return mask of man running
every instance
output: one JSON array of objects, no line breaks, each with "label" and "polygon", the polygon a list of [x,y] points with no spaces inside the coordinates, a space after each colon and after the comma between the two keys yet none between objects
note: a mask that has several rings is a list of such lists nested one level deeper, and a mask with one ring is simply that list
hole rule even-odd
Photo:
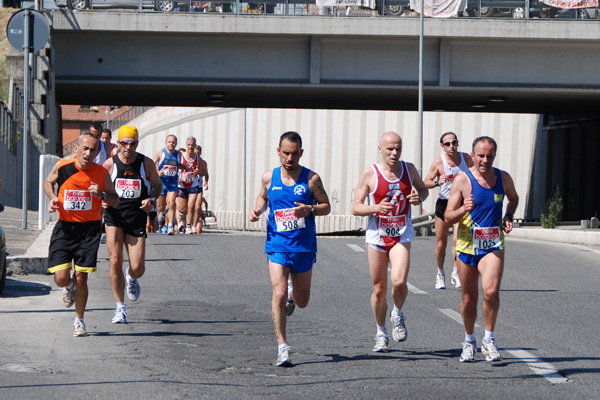
[{"label": "man running", "polygon": [[[474,327],[477,316],[478,290],[480,276],[483,295],[483,314],[485,329],[481,350],[487,361],[497,361],[501,360],[495,340],[494,331],[499,308],[499,294],[504,265],[504,234],[511,232],[513,225],[512,220],[519,200],[512,178],[507,172],[494,168],[493,164],[497,151],[497,144],[491,137],[483,136],[474,140],[471,155],[474,165],[456,178],[451,190],[445,215],[447,223],[459,223],[456,250],[458,254],[457,261],[462,287],[461,311],[466,338],[462,344],[463,350],[460,357],[460,362],[475,362],[476,340],[474,334]],[[502,217],[504,197],[508,200],[505,213]]]},{"label": "man running", "polygon": [[[315,215],[327,215],[330,211],[330,203],[319,175],[298,163],[303,153],[301,136],[295,132],[286,132],[281,136],[277,150],[281,166],[266,172],[262,175],[260,191],[253,209],[248,212],[248,219],[253,222],[257,221],[262,213],[269,209],[265,252],[267,256],[272,286],[272,317],[278,344],[278,353],[276,366],[285,367],[293,366],[289,355],[290,351],[286,337],[286,319],[293,311],[294,303],[304,309],[308,304],[310,296],[312,268],[316,260],[317,245],[315,219]],[[293,293],[288,286],[288,278],[291,274]]]},{"label": "man running", "polygon": [[[101,210],[103,206],[119,204],[119,200],[107,171],[92,161],[100,149],[100,140],[90,133],[85,133],[79,137],[75,150],[76,157],[60,160],[53,168],[44,183],[44,191],[50,200],[48,210],[51,213],[58,211],[59,220],[54,227],[50,242],[48,262],[48,272],[53,273],[56,284],[63,289],[63,301],[66,307],[71,307],[75,302],[74,336],[81,337],[87,335],[84,319],[84,314],[88,296],[88,273],[96,271],[97,255],[101,237]],[[74,273],[71,278],[71,267],[74,262]],[[56,195],[54,189],[55,183],[58,187]]]},{"label": "man running", "polygon": [[168,135],[165,140],[165,147],[157,152],[154,156],[153,160],[155,164],[163,186],[163,190],[157,200],[157,206],[159,229],[171,236],[174,234],[173,225],[175,221],[176,201],[178,189],[178,181],[179,169],[181,161],[180,154],[177,148],[177,137],[174,135]]},{"label": "man running", "polygon": [[[466,170],[473,165],[471,158],[466,154],[458,151],[459,140],[454,132],[445,132],[440,139],[441,148],[446,153],[435,159],[424,181],[425,185],[430,189],[440,186],[439,197],[436,203],[435,216],[436,248],[434,252],[438,267],[436,278],[435,289],[446,289],[444,268],[443,267],[446,253],[450,225],[444,219],[444,215],[448,201],[451,186],[455,177]],[[455,248],[457,231],[457,224],[453,225],[453,238],[452,253],[454,262],[451,277],[451,283],[457,288],[461,287],[460,280],[456,264]]]},{"label": "man running", "polygon": [[[135,150],[138,144],[138,130],[132,126],[122,126],[118,133],[118,142],[119,150],[117,154],[105,161],[104,167],[108,170],[117,193],[121,201],[117,207],[110,207],[105,210],[106,239],[110,261],[110,267],[109,278],[116,303],[116,308],[112,323],[126,323],[127,312],[124,301],[124,291],[126,286],[127,296],[132,301],[137,301],[141,291],[138,279],[145,273],[145,248],[147,215],[155,204],[154,198],[162,192],[162,185],[153,161]],[[122,267],[123,263],[123,246],[125,246],[129,257],[130,266],[126,269],[124,278]]]},{"label": "man running", "polygon": [[193,211],[192,218],[188,217],[188,221],[191,221],[192,233],[201,235],[204,218],[202,212],[202,205],[204,201],[204,191],[208,189],[209,174],[208,173],[207,162],[201,157],[202,153],[202,147],[198,144],[195,149],[195,153],[198,158],[198,165],[200,173],[199,178],[200,188]]},{"label": "man running", "polygon": [[111,142],[112,138],[112,132],[109,128],[104,128],[101,132],[100,140],[104,143],[104,146],[107,152],[107,158],[115,155],[117,151],[117,145]]},{"label": "man running", "polygon": [[388,264],[391,264],[392,297],[394,304],[390,319],[393,326],[392,337],[399,342],[406,340],[407,335],[402,308],[405,302],[408,291],[406,282],[409,271],[411,242],[414,238],[414,231],[411,221],[411,205],[417,205],[427,198],[428,190],[413,164],[400,160],[402,149],[402,140],[396,132],[386,132],[381,138],[379,148],[383,161],[366,168],[360,177],[352,208],[353,215],[369,217],[366,235],[367,251],[373,288],[371,303],[377,327],[373,352],[387,352],[389,342],[385,321],[387,313],[387,304]]},{"label": "man running", "polygon": [[176,201],[177,207],[177,216],[178,232],[182,234],[186,232],[186,223],[190,225],[190,229],[188,233],[192,233],[191,227],[191,221],[188,217],[188,213],[192,213],[194,209],[197,196],[201,189],[199,164],[197,155],[195,153],[196,139],[191,136],[186,139],[186,147],[185,152],[181,153],[181,163],[184,167],[179,170],[178,192]]}]

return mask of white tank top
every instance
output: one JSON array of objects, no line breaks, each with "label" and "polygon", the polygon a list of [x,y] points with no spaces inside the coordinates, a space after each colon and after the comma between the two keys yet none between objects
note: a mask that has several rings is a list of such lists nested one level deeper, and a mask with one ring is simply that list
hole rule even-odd
[{"label": "white tank top", "polygon": [[439,199],[448,199],[449,197],[450,191],[454,178],[461,173],[467,170],[468,168],[463,156],[462,151],[460,154],[461,158],[461,162],[459,166],[450,167],[446,159],[445,154],[441,156],[444,166],[444,173],[447,177],[447,181],[440,185]]}]

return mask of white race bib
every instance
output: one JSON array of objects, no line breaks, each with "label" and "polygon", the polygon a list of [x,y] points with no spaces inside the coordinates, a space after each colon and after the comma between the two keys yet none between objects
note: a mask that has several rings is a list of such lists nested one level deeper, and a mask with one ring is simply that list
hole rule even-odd
[{"label": "white race bib", "polygon": [[274,212],[277,229],[278,232],[286,231],[290,231],[305,228],[305,221],[304,217],[299,218],[295,215],[293,207],[286,209],[281,209]]},{"label": "white race bib", "polygon": [[178,169],[176,165],[171,165],[165,164],[163,167],[163,176],[172,177],[176,176],[177,174],[177,169]]},{"label": "white race bib", "polygon": [[64,210],[73,211],[84,211],[92,209],[92,196],[90,191],[84,190],[64,190],[63,208]]},{"label": "white race bib", "polygon": [[195,177],[195,173],[192,171],[182,171],[181,178],[182,181],[187,182],[193,182]]},{"label": "white race bib", "polygon": [[402,215],[394,216],[382,215],[378,216],[378,230],[379,236],[386,237],[399,237],[405,232],[406,228],[406,215]]},{"label": "white race bib", "polygon": [[500,227],[484,227],[482,228],[473,228],[473,247],[477,249],[481,249],[486,250],[496,247],[500,242]]},{"label": "white race bib", "polygon": [[131,179],[117,178],[115,184],[115,188],[116,192],[120,198],[125,199],[133,199],[141,197],[141,191],[142,183],[140,179]]}]

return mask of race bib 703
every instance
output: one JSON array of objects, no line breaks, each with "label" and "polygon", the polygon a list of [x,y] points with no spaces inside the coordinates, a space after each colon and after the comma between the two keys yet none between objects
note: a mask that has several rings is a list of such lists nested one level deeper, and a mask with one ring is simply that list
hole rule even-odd
[{"label": "race bib 703", "polygon": [[119,197],[125,199],[133,199],[141,197],[141,191],[142,183],[140,179],[130,179],[118,178],[115,182],[115,189]]}]

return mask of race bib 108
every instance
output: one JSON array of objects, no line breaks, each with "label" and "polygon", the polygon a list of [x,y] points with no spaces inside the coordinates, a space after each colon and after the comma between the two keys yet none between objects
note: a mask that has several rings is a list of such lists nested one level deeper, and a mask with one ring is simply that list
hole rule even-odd
[{"label": "race bib 108", "polygon": [[73,211],[84,211],[92,209],[92,196],[90,191],[84,190],[64,190],[63,208],[64,210]]},{"label": "race bib 108", "polygon": [[275,210],[274,215],[277,228],[277,231],[281,232],[284,231],[290,231],[305,228],[305,218],[298,218],[295,214],[293,208]]},{"label": "race bib 108", "polygon": [[133,199],[141,197],[141,189],[142,183],[140,179],[128,179],[118,178],[115,182],[115,189],[119,197],[125,199]]},{"label": "race bib 108", "polygon": [[177,174],[177,169],[178,169],[176,165],[171,165],[165,164],[163,167],[163,176],[172,177],[176,176]]},{"label": "race bib 108", "polygon": [[474,248],[486,250],[497,246],[500,242],[500,227],[484,227],[482,228],[473,228],[473,246]]},{"label": "race bib 108", "polygon": [[393,216],[382,215],[378,217],[379,223],[378,232],[379,236],[386,237],[400,237],[405,232],[406,228],[406,216],[404,213],[403,215]]}]

